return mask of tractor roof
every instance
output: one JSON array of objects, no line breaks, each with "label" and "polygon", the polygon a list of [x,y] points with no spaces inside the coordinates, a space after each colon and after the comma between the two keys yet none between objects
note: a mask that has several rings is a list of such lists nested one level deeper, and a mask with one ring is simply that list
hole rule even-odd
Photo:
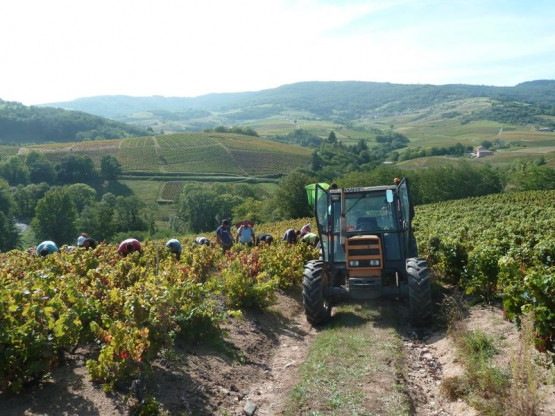
[{"label": "tractor roof", "polygon": [[[394,185],[380,185],[382,186],[360,187],[356,187],[344,188],[344,192],[347,193],[373,192],[378,191],[384,191],[388,189],[393,189],[397,187]],[[341,189],[336,189],[328,191],[333,194],[337,193],[341,193]]]}]

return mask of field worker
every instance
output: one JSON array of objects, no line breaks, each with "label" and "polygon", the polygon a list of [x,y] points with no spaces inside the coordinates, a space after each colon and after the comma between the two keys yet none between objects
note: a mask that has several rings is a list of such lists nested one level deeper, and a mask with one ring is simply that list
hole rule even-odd
[{"label": "field worker", "polygon": [[210,241],[207,237],[203,236],[197,236],[194,241],[196,245],[203,245],[210,246]]},{"label": "field worker", "polygon": [[221,245],[223,253],[227,251],[232,247],[233,243],[233,239],[229,221],[224,219],[221,224],[216,231],[216,240],[219,245]]},{"label": "field worker", "polygon": [[317,234],[309,232],[302,236],[301,241],[305,243],[310,244],[315,247],[317,246],[319,242],[319,238]]},{"label": "field worker", "polygon": [[282,240],[286,242],[292,244],[296,244],[297,240],[300,235],[300,230],[290,229],[288,229],[284,234]]},{"label": "field worker", "polygon": [[58,252],[58,248],[56,244],[52,241],[48,240],[39,244],[36,248],[36,253],[41,256],[45,256],[53,253]]},{"label": "field worker", "polygon": [[267,234],[260,234],[256,236],[256,245],[258,245],[262,242],[268,245],[271,245],[273,241],[273,237],[271,235]]},{"label": "field worker", "polygon": [[175,254],[177,260],[180,260],[180,256],[182,251],[182,247],[180,241],[174,238],[173,238],[169,240],[168,240],[165,245],[171,252],[171,253]]},{"label": "field worker", "polygon": [[77,246],[79,247],[95,249],[98,243],[93,239],[89,237],[86,233],[83,233],[78,237],[77,242]]},{"label": "field worker", "polygon": [[305,224],[301,229],[301,236],[305,236],[304,235],[311,232],[311,228],[310,224]]},{"label": "field worker", "polygon": [[118,248],[117,252],[124,257],[131,253],[136,251],[141,252],[142,250],[140,242],[136,239],[132,238],[130,238],[121,242]]},{"label": "field worker", "polygon": [[236,242],[240,242],[241,244],[245,244],[249,246],[253,246],[255,241],[255,235],[254,231],[252,227],[248,221],[244,221],[238,229],[236,236]]}]

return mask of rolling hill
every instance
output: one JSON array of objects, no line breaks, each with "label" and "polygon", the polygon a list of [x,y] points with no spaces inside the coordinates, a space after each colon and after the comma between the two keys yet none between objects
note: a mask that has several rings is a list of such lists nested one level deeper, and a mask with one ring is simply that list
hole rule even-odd
[{"label": "rolling hill", "polygon": [[255,92],[209,94],[197,97],[160,97],[101,96],[83,98],[67,102],[50,103],[43,105],[87,112],[106,117],[118,119],[142,112],[184,112],[186,117],[199,117],[194,111],[185,112],[187,109],[204,110],[204,117],[209,113],[223,113],[231,120],[247,120],[265,118],[288,111],[308,112],[324,119],[333,119],[339,117],[352,120],[378,111],[390,113],[412,111],[440,103],[470,98],[485,97],[497,100],[510,100],[538,104],[555,105],[555,80],[542,80],[523,83],[513,87],[502,87],[467,85],[441,85],[398,84],[354,81],[320,82],[303,82]]},{"label": "rolling hill", "polygon": [[[542,156],[550,166],[555,166],[555,80],[540,80],[527,82],[511,87],[499,87],[468,85],[409,85],[350,81],[340,82],[304,82],[256,92],[210,94],[198,97],[145,97],[111,96],[89,97],[64,103],[53,103],[49,105],[112,117],[130,126],[162,134],[185,132],[199,132],[219,126],[247,126],[253,129],[262,137],[276,140],[298,130],[303,130],[324,140],[332,130],[343,144],[352,145],[363,139],[371,148],[375,143],[377,135],[387,130],[401,133],[409,139],[408,147],[397,151],[401,154],[408,150],[444,147],[459,143],[465,146],[475,147],[486,141],[498,144],[499,150],[493,157],[487,159],[488,163],[507,165],[515,159],[533,160]],[[275,150],[268,147],[255,162],[249,149],[233,149],[229,159],[215,151],[215,142],[201,135],[206,143],[188,150],[187,161],[181,159],[165,145],[172,139],[141,139],[135,143],[138,147],[149,146],[152,151],[138,163],[132,143],[128,142],[119,147],[118,157],[129,167],[128,172],[147,171],[168,175],[174,172],[193,172],[197,174],[268,174],[282,172],[262,160]],[[419,164],[445,163],[445,159],[428,158]],[[32,111],[54,109],[31,107]],[[210,161],[211,157],[218,157],[219,163]],[[65,111],[66,116],[81,114]],[[249,162],[259,166],[246,167]],[[410,166],[414,163],[410,161],[404,165]]]},{"label": "rolling hill", "polygon": [[142,136],[149,134],[146,130],[134,125],[124,123],[78,111],[72,111],[59,108],[44,108],[33,106],[29,107],[16,102],[6,102],[0,99],[0,144],[42,143],[49,142],[62,142]]},{"label": "rolling hill", "polygon": [[376,135],[389,130],[405,135],[409,140],[408,148],[426,148],[450,146],[458,143],[474,147],[485,141],[501,143],[504,149],[488,161],[505,165],[515,158],[532,159],[545,156],[548,164],[555,165],[555,80],[541,80],[527,82],[511,87],[499,87],[468,85],[409,85],[350,81],[342,82],[304,82],[256,92],[213,94],[191,98],[169,97],[139,97],[117,96],[90,97],[54,105],[94,113],[162,133],[189,131],[200,131],[218,126],[247,126],[255,130],[262,138],[278,139],[301,129],[324,140],[332,130],[342,143],[350,145],[364,139],[370,147],[374,144]]}]

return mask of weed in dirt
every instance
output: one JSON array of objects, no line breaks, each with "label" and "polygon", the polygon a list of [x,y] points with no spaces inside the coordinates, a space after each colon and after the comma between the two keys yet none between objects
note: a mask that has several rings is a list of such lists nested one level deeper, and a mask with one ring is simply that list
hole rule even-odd
[{"label": "weed in dirt", "polygon": [[505,402],[506,416],[533,416],[537,414],[542,397],[539,391],[540,384],[543,377],[541,373],[542,363],[534,361],[540,357],[535,350],[534,346],[535,340],[533,317],[529,316],[525,316],[521,322],[521,330],[518,349],[511,357],[511,368],[512,376],[511,385]]},{"label": "weed in dirt", "polygon": [[492,359],[497,352],[492,338],[480,331],[470,331],[464,327],[464,323],[460,321],[450,332],[454,340],[460,360],[464,368],[464,374],[457,377],[450,377],[443,380],[440,389],[443,395],[452,400],[460,398],[464,399],[472,406],[484,414],[493,415],[503,415],[503,404],[509,384],[508,374],[491,364]]}]

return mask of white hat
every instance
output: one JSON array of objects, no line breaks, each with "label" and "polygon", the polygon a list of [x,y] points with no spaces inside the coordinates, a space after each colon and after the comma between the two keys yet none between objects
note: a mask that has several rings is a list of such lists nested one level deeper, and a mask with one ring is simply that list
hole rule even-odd
[{"label": "white hat", "polygon": [[79,236],[77,240],[77,244],[78,246],[82,246],[86,239],[87,238],[83,236]]}]

